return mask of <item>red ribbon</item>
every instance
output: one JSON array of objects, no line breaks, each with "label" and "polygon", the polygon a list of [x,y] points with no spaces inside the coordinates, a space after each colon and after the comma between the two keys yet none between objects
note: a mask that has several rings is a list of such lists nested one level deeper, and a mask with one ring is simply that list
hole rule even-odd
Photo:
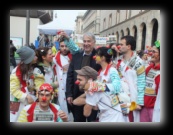
[{"label": "red ribbon", "polygon": [[21,91],[25,93],[26,92],[25,88],[26,86],[26,82],[27,81],[23,80],[23,77],[21,73],[20,66],[21,65],[19,65],[16,70],[16,75],[20,81],[20,82],[22,85]]}]

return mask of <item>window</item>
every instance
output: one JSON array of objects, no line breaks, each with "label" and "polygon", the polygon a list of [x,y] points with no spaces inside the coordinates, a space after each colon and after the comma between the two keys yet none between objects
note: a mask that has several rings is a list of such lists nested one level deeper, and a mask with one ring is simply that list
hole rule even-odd
[{"label": "window", "polygon": [[112,14],[110,14],[109,17],[109,27],[113,26],[112,25]]},{"label": "window", "polygon": [[106,17],[103,21],[103,30],[106,29]]},{"label": "window", "polygon": [[116,24],[118,24],[120,20],[120,10],[117,10],[116,17]]}]

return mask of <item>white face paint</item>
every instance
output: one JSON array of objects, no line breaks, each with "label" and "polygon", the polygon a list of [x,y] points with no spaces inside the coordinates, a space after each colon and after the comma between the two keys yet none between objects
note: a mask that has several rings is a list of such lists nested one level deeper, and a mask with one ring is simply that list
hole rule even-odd
[{"label": "white face paint", "polygon": [[38,93],[38,97],[40,105],[41,108],[48,107],[51,100],[52,96],[51,92],[46,90],[43,90]]},{"label": "white face paint", "polygon": [[40,91],[40,93],[45,95],[46,94],[50,94],[50,91],[45,90],[41,90],[43,91]]}]

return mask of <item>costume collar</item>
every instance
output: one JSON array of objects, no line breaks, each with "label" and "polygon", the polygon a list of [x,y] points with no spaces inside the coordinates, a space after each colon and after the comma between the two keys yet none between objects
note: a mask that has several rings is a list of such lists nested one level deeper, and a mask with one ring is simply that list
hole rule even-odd
[{"label": "costume collar", "polygon": [[84,51],[83,56],[85,55],[89,56],[93,53],[91,52],[90,54],[86,54]]},{"label": "costume collar", "polygon": [[[61,60],[60,57],[60,53],[61,55],[60,50],[55,57],[57,64],[62,68]],[[70,60],[72,60],[72,54],[71,53],[67,53],[69,54],[67,55]]]},{"label": "costume collar", "polygon": [[52,67],[44,64],[45,63],[38,63],[38,65],[43,67],[44,68],[44,72],[50,72],[52,69]]},{"label": "costume collar", "polygon": [[151,64],[151,65],[153,69],[160,70],[160,63],[156,65],[155,64]]},{"label": "costume collar", "polygon": [[21,73],[20,66],[21,65],[19,65],[16,70],[16,75],[20,81],[21,86],[22,84],[21,91],[25,93],[26,92],[25,88],[26,86],[26,82],[27,81],[23,80],[23,77]]},{"label": "costume collar", "polygon": [[[28,113],[27,120],[28,118],[28,122],[32,122],[33,121],[34,111],[35,108],[37,104],[37,102],[34,102],[28,110],[27,113]],[[54,121],[56,122],[58,116],[57,115],[58,111],[54,106],[54,104],[53,106],[50,102],[49,105],[49,106],[52,111],[54,114]]]},{"label": "costume collar", "polygon": [[[105,77],[107,75],[109,70],[112,65],[113,64],[108,64],[104,73]],[[100,74],[100,73],[102,69],[102,67],[98,72],[99,76]]]}]

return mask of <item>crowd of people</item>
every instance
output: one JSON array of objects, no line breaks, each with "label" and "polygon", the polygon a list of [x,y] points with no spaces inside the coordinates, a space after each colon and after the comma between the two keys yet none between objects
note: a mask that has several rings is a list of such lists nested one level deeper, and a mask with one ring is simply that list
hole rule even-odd
[{"label": "crowd of people", "polygon": [[[83,34],[83,45],[82,50],[64,31],[60,31],[58,40],[59,44],[59,51],[54,47],[41,46],[37,49],[28,46],[24,46],[19,49],[14,49],[10,42],[10,50],[14,50],[20,56],[21,60],[19,64],[15,66],[10,75],[10,122],[160,122],[160,41],[156,41],[153,46],[147,46],[145,50],[136,51],[136,41],[134,37],[129,35],[121,37],[120,43],[114,43],[101,47],[96,47],[96,40],[94,34],[90,33]],[[13,60],[14,55],[10,54],[10,61]]]}]

